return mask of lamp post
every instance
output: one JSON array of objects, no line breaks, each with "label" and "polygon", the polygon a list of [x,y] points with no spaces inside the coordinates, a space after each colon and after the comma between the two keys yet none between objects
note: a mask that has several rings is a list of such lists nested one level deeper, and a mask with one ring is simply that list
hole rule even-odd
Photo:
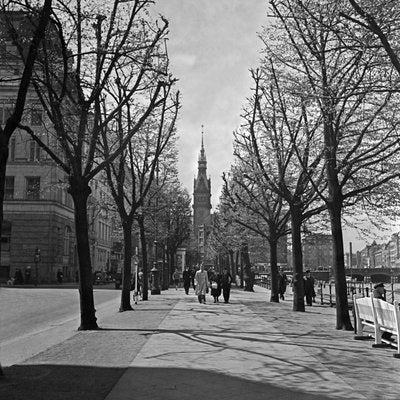
[{"label": "lamp post", "polygon": [[157,268],[157,242],[158,241],[154,240],[154,265],[151,271],[151,294],[154,295],[159,294],[161,293],[159,279],[159,272]]}]

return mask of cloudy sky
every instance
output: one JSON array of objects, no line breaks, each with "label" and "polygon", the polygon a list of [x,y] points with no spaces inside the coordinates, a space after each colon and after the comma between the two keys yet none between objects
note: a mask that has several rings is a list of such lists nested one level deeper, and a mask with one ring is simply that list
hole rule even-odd
[{"label": "cloudy sky", "polygon": [[221,174],[229,169],[232,159],[232,132],[239,126],[241,109],[250,93],[251,82],[249,76],[249,69],[257,65],[261,43],[257,36],[265,22],[266,9],[268,2],[264,0],[159,0],[153,8],[167,18],[170,23],[170,32],[168,44],[172,72],[179,79],[178,86],[182,96],[182,108],[178,124],[178,133],[180,137],[178,145],[180,178],[183,185],[192,193],[193,189],[193,179],[197,171],[197,161],[201,143],[201,126],[204,125],[204,142],[208,164],[208,173],[211,177],[212,185],[212,199],[213,209],[217,205],[222,183]]},{"label": "cloudy sky", "polygon": [[[157,0],[153,11],[166,17],[170,23],[170,31],[168,45],[172,72],[179,79],[178,87],[181,92],[182,107],[178,123],[178,131],[180,138],[178,143],[180,180],[192,195],[193,189],[193,179],[197,171],[197,161],[201,143],[201,126],[204,125],[204,141],[208,165],[208,172],[212,181],[212,202],[214,211],[217,205],[222,185],[221,173],[229,170],[232,160],[232,133],[241,123],[240,114],[246,98],[250,95],[251,82],[248,70],[258,65],[262,44],[257,34],[267,22],[266,14],[268,0]],[[355,229],[345,229],[345,250],[349,250],[349,242],[353,242],[353,251],[362,249],[366,242],[372,242],[371,237],[362,240]]]}]

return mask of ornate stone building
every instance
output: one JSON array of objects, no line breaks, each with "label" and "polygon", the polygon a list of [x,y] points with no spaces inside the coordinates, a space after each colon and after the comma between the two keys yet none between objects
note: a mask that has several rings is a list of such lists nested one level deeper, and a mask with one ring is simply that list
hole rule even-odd
[{"label": "ornate stone building", "polygon": [[202,133],[201,148],[198,160],[198,169],[197,176],[194,180],[193,201],[193,239],[195,243],[199,258],[198,262],[207,262],[206,245],[212,222],[211,209],[211,179],[207,177],[207,162],[204,145],[203,131]]},{"label": "ornate stone building", "polygon": [[[6,281],[15,274],[17,268],[23,272],[30,271],[32,280],[38,278],[39,283],[55,282],[58,270],[63,272],[65,280],[75,281],[78,267],[76,248],[73,201],[67,190],[67,176],[26,132],[17,128],[10,140],[7,168],[5,180],[4,213],[4,221],[1,238],[0,283]],[[99,270],[104,271],[109,269],[111,249],[111,219],[104,207],[107,189],[100,181],[92,180],[92,193],[88,206],[89,222],[89,236],[93,271]],[[19,79],[23,70],[16,46],[0,27],[0,102],[0,125],[4,126],[14,107],[19,87]],[[28,91],[22,123],[31,127],[44,143],[57,153],[58,146],[55,141],[51,125],[34,91]],[[28,19],[23,13],[9,14],[18,26],[24,26],[28,33],[30,24]]]}]

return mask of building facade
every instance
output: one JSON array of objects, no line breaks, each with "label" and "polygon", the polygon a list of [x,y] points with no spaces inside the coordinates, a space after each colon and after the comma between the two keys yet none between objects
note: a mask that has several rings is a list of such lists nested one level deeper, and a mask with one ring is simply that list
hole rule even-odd
[{"label": "building facade", "polygon": [[302,243],[303,249],[303,264],[305,269],[311,268],[312,269],[317,269],[322,267],[322,269],[327,269],[332,266],[333,261],[332,242],[332,236],[328,234],[314,233],[309,233],[303,237]]},{"label": "building facade", "polygon": [[208,235],[209,235],[212,222],[211,209],[211,179],[207,177],[207,161],[205,152],[203,135],[202,133],[201,148],[198,160],[198,167],[197,176],[194,180],[193,199],[193,240],[199,256],[199,262],[204,262],[208,261],[206,252]]},{"label": "building facade", "polygon": [[378,244],[374,241],[369,245],[365,246],[362,250],[357,252],[357,268],[372,268],[376,269],[387,268],[400,268],[400,244],[399,237],[400,233],[395,233],[391,235],[389,242]]},{"label": "building facade", "polygon": [[[5,182],[4,221],[1,239],[0,281],[5,281],[14,276],[16,270],[20,269],[31,282],[47,283],[56,281],[58,271],[62,271],[65,280],[73,281],[77,280],[78,263],[76,249],[73,201],[67,190],[67,176],[56,164],[25,131],[17,129],[11,138],[9,144],[9,154]],[[89,203],[90,227],[89,237],[91,248],[93,270],[107,270],[110,263],[111,243],[111,220],[104,208],[104,197],[107,190],[96,181],[93,181],[91,198]],[[19,79],[23,70],[17,49],[7,37],[3,35],[0,45],[0,126],[4,126],[14,107],[19,87]],[[50,121],[46,120],[45,114],[33,91],[28,93],[22,124],[29,126],[41,140],[58,154],[59,145],[56,141]],[[23,14],[17,13],[13,16],[18,24],[29,24],[28,20]]]}]

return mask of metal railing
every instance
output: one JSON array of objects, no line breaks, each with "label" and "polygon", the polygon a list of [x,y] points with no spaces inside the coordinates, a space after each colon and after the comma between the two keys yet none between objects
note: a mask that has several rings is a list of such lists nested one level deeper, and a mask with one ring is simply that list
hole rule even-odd
[{"label": "metal railing", "polygon": [[[316,295],[315,300],[322,305],[327,305],[334,306],[336,303],[335,286],[335,282],[330,282],[316,281],[315,288]],[[353,294],[369,297],[373,290],[374,283],[368,283],[353,281],[347,283],[347,292],[349,304],[352,305]],[[385,284],[386,294],[386,301],[387,301],[393,304],[395,300],[400,301],[400,283],[393,282]],[[270,279],[267,277],[256,279],[255,284],[270,290]],[[292,287],[289,283],[287,291]]]}]

